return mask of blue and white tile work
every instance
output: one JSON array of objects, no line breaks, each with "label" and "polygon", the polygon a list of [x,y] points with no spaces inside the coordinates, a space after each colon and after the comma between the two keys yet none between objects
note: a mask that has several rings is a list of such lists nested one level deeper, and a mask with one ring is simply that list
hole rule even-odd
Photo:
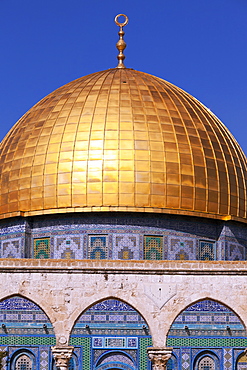
[{"label": "blue and white tile work", "polygon": [[207,369],[212,370],[241,369],[242,363],[247,359],[243,356],[247,343],[246,332],[244,326],[235,313],[225,306],[215,301],[209,300],[204,300],[196,303],[184,310],[175,320],[172,325],[168,334],[167,345],[174,348],[174,355],[177,354],[178,362],[178,367],[175,366],[171,369],[179,370],[179,361],[181,361],[181,369],[200,369],[199,365],[200,361],[207,363]]},{"label": "blue and white tile work", "polygon": [[53,328],[46,314],[36,305],[28,300],[18,296],[15,296],[0,302],[0,316],[1,320],[0,339],[0,346],[8,353],[4,360],[4,369],[8,370],[18,368],[18,361],[22,364],[27,366],[32,365],[30,368],[34,368],[40,370],[49,370],[52,366],[52,361],[51,345],[55,345],[55,338]]},{"label": "blue and white tile work", "polygon": [[0,226],[0,258],[21,258],[30,257],[29,253],[30,249],[31,236],[30,231],[30,227],[29,223],[21,218],[16,219],[11,221],[12,222],[1,221]]},{"label": "blue and white tile work", "polygon": [[[90,361],[92,369],[104,369],[117,368],[129,370],[146,370],[151,369],[149,363],[148,368],[144,368],[141,364],[141,357],[146,356],[146,346],[142,346],[143,340],[147,339],[151,342],[151,337],[149,333],[148,325],[137,311],[127,304],[121,301],[114,299],[109,299],[94,305],[79,317],[72,331],[71,335],[70,344],[79,346],[78,345],[82,344],[82,338],[90,340]],[[89,365],[84,369],[90,369]]]},{"label": "blue and white tile work", "polygon": [[239,223],[228,223],[221,221],[197,219],[170,215],[160,215],[159,219],[156,215],[134,216],[129,219],[124,215],[90,215],[77,216],[73,215],[40,218],[36,217],[30,221],[19,218],[9,226],[4,222],[0,223],[0,258],[40,258],[63,259],[97,259],[140,260],[144,259],[169,260],[246,260],[247,233],[246,227]]}]

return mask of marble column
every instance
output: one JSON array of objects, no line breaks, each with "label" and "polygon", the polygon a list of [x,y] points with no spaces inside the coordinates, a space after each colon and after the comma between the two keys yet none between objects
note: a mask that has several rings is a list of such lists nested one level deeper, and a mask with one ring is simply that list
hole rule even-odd
[{"label": "marble column", "polygon": [[53,356],[57,367],[61,370],[68,370],[69,361],[72,356],[72,355],[74,348],[73,346],[63,346],[65,347],[53,346],[55,347],[51,347]]},{"label": "marble column", "polygon": [[147,349],[148,356],[152,363],[152,370],[166,370],[166,365],[168,361],[171,357],[172,352],[172,348],[169,347],[165,348],[157,348],[151,347]]}]

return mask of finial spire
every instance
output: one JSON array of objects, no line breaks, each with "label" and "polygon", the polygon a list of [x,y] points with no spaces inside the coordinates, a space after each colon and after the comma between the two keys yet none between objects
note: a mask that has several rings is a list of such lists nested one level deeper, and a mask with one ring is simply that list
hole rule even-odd
[{"label": "finial spire", "polygon": [[[123,62],[125,58],[125,56],[123,53],[126,47],[126,44],[124,40],[123,41],[123,37],[125,34],[124,30],[123,32],[123,27],[128,24],[128,17],[124,14],[118,14],[115,18],[115,22],[120,28],[120,29],[118,33],[120,38],[116,45],[116,46],[119,51],[119,53],[117,57],[118,61],[118,65],[117,68],[126,68]],[[125,21],[122,23],[121,24],[118,20],[121,16],[125,18]]]}]

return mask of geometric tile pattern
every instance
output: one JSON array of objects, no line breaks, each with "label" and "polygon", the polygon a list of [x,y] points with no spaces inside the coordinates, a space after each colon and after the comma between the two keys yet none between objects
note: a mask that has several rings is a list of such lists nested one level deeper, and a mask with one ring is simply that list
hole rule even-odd
[{"label": "geometric tile pattern", "polygon": [[232,349],[230,348],[224,348],[224,370],[232,369]]},{"label": "geometric tile pattern", "polygon": [[46,347],[41,347],[39,348],[40,352],[40,370],[49,370],[49,349]]},{"label": "geometric tile pattern", "polygon": [[37,259],[46,259],[50,258],[50,238],[43,238],[41,239],[34,239],[34,258]]},{"label": "geometric tile pattern", "polygon": [[202,348],[209,347],[241,347],[246,348],[247,346],[247,338],[213,338],[208,337],[202,338],[204,337],[198,338],[180,338],[168,337],[166,343],[167,346],[182,347],[204,347]]},{"label": "geometric tile pattern", "polygon": [[139,260],[140,258],[140,253],[138,235],[130,234],[113,234],[113,259],[126,259],[126,260],[130,259]]},{"label": "geometric tile pattern", "polygon": [[199,260],[201,260],[212,261],[216,259],[215,250],[215,242],[209,241],[200,241],[199,246]]},{"label": "geometric tile pattern", "polygon": [[144,259],[149,260],[162,260],[164,252],[163,251],[163,238],[159,236],[145,236],[144,239]]},{"label": "geometric tile pattern", "polygon": [[182,349],[182,370],[188,370],[190,367],[190,349]]},{"label": "geometric tile pattern", "polygon": [[83,255],[81,238],[80,235],[67,235],[69,236],[61,237],[55,237],[54,240],[54,258],[57,259],[83,259]]},{"label": "geometric tile pattern", "polygon": [[1,258],[22,258],[24,257],[22,252],[21,239],[22,238],[15,238],[11,239],[3,240],[0,244]]},{"label": "geometric tile pattern", "polygon": [[148,359],[147,352],[147,348],[152,346],[152,339],[150,338],[140,338],[140,342],[139,357],[139,370],[146,370],[150,368],[148,366],[150,362]]},{"label": "geometric tile pattern", "polygon": [[105,235],[90,235],[89,237],[88,256],[89,259],[107,259],[108,256],[107,251],[107,236]]},{"label": "geometric tile pattern", "polygon": [[170,260],[195,260],[196,258],[196,252],[194,247],[194,243],[193,239],[178,238],[174,238],[174,236],[172,236],[168,238],[169,247],[168,250],[169,251],[168,258]]}]

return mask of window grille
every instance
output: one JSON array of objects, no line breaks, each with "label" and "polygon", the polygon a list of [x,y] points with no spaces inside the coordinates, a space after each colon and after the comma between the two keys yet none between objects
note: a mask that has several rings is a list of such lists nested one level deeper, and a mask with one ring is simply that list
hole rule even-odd
[{"label": "window grille", "polygon": [[215,364],[214,360],[210,357],[208,356],[204,356],[206,357],[203,357],[200,361],[198,365],[198,370],[215,370]]},{"label": "window grille", "polygon": [[32,370],[32,362],[30,358],[26,355],[22,354],[16,361],[15,366],[15,370]]}]

